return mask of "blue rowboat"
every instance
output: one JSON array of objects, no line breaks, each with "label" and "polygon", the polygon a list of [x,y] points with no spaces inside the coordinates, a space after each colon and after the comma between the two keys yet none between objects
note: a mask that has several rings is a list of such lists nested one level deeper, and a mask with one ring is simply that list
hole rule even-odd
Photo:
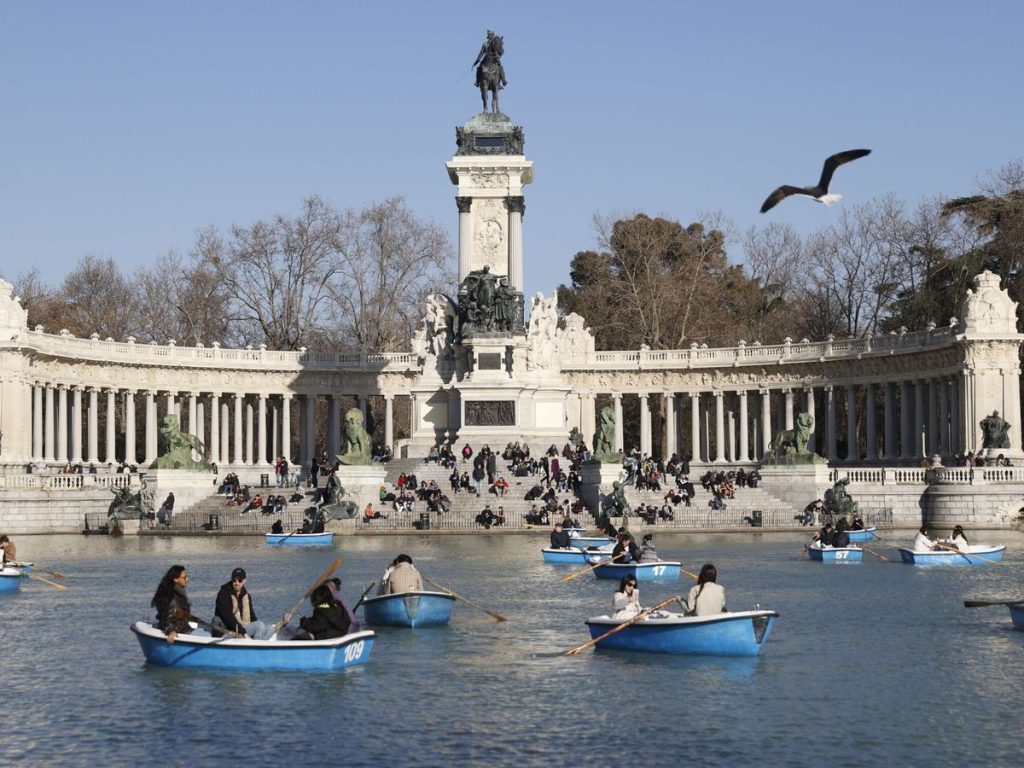
[{"label": "blue rowboat", "polygon": [[165,633],[147,622],[137,622],[130,627],[137,637],[148,664],[185,668],[227,669],[241,671],[288,670],[299,671],[332,671],[365,663],[369,658],[375,636],[373,631],[361,631],[333,639],[313,641],[256,640],[245,638],[216,638],[183,634],[178,636],[173,644],[167,644]]},{"label": "blue rowboat", "polygon": [[858,547],[820,547],[813,544],[806,544],[805,546],[812,561],[836,563],[853,562],[861,562],[863,558],[863,550]]},{"label": "blue rowboat", "polygon": [[[779,614],[768,610],[757,610],[698,617],[662,611],[658,611],[598,642],[597,647],[602,648],[662,653],[729,656],[755,656],[760,653]],[[594,640],[623,622],[606,615],[586,620],[592,638]]]},{"label": "blue rowboat", "polygon": [[871,527],[861,530],[850,530],[846,531],[849,537],[850,542],[865,542],[876,538],[876,527]]},{"label": "blue rowboat", "polygon": [[1024,604],[1008,605],[1014,628],[1020,630],[1024,630]]},{"label": "blue rowboat", "polygon": [[675,561],[654,561],[641,563],[630,563],[626,564],[615,562],[599,565],[594,571],[597,579],[620,579],[626,575],[632,574],[639,581],[671,580],[678,579],[682,563]]},{"label": "blue rowboat", "polygon": [[11,567],[5,567],[0,570],[0,593],[5,592],[11,592],[20,588],[23,573],[20,569]]},{"label": "blue rowboat", "polygon": [[32,572],[34,564],[31,562],[25,562],[17,561],[11,563],[11,567],[13,567],[21,571],[23,576],[27,576]]},{"label": "blue rowboat", "polygon": [[551,564],[572,564],[585,565],[591,563],[591,557],[597,557],[605,559],[612,557],[610,549],[602,550],[593,549],[586,551],[576,548],[562,549],[542,548],[543,562]]},{"label": "blue rowboat", "polygon": [[948,549],[943,549],[924,551],[903,548],[899,550],[903,563],[915,565],[985,565],[1001,561],[1006,545],[970,545],[963,551],[952,551]]},{"label": "blue rowboat", "polygon": [[598,536],[570,535],[572,546],[582,549],[586,549],[592,547],[603,547],[610,544],[614,546],[615,540],[604,536]]},{"label": "blue rowboat", "polygon": [[407,592],[383,595],[365,599],[363,603],[365,620],[367,624],[417,628],[448,625],[456,598],[448,592]]},{"label": "blue rowboat", "polygon": [[289,534],[265,534],[265,540],[268,545],[296,546],[326,546],[331,545],[334,533],[332,532],[301,534],[297,533]]}]

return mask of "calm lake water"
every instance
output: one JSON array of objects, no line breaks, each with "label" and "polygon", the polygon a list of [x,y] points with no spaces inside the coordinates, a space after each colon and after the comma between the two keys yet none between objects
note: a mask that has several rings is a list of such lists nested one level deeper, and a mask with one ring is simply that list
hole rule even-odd
[{"label": "calm lake water", "polygon": [[[541,538],[516,536],[342,538],[332,550],[269,549],[257,538],[17,537],[20,556],[68,575],[65,593],[34,583],[0,599],[0,682],[7,708],[0,727],[0,757],[5,764],[40,765],[394,765],[697,765],[1021,765],[1024,761],[1019,733],[1024,633],[1012,631],[1006,607],[964,610],[962,599],[1024,597],[1024,537],[1015,532],[974,533],[972,540],[1008,543],[1004,566],[929,569],[900,565],[894,548],[877,542],[872,548],[898,561],[885,563],[866,554],[863,564],[825,565],[805,560],[795,534],[659,535],[659,552],[695,572],[703,562],[715,562],[731,609],[773,608],[782,614],[761,658],[725,659],[588,651],[568,659],[552,655],[589,639],[583,620],[608,608],[614,584],[587,577],[561,583],[571,566],[547,566],[540,561]],[[216,590],[236,565],[246,567],[257,614],[273,623],[341,551],[346,558],[339,572],[351,603],[397,552],[408,552],[425,575],[510,618],[505,624],[460,603],[448,628],[423,630],[382,629],[367,666],[331,675],[285,673],[251,674],[181,671],[146,666],[129,622],[152,616],[148,604],[158,580],[171,563],[187,565],[194,611],[209,619]],[[645,606],[690,589],[685,576],[675,583],[640,585]]]}]

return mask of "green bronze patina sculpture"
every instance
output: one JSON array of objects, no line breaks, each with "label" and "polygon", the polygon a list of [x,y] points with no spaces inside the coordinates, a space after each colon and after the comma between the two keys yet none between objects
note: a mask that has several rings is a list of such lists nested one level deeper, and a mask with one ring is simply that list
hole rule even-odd
[{"label": "green bronze patina sculpture", "polygon": [[615,441],[616,426],[614,410],[609,406],[604,406],[600,413],[600,422],[594,438],[594,448],[593,457],[596,462],[613,463],[621,462],[621,457],[616,448]]},{"label": "green bronze patina sculpture", "polygon": [[776,434],[769,446],[769,452],[777,458],[793,455],[804,455],[809,454],[808,447],[809,440],[814,428],[814,419],[808,412],[802,412],[797,415],[795,426],[792,430],[784,430]]},{"label": "green bronze patina sculpture", "polygon": [[196,437],[181,431],[177,415],[170,414],[163,417],[159,432],[160,440],[164,450],[149,466],[153,469],[168,469],[207,470],[208,466],[205,462],[192,459],[193,450],[200,456],[205,455],[205,445]]},{"label": "green bronze patina sculpture", "polygon": [[1002,418],[997,410],[980,421],[983,439],[982,445],[983,449],[1007,449],[1011,448],[1008,432],[1010,424]]},{"label": "green bronze patina sculpture", "polygon": [[337,459],[341,464],[350,466],[367,465],[371,464],[372,452],[371,439],[364,426],[364,417],[362,411],[357,408],[350,408],[345,415],[345,427],[346,449],[344,453],[337,455]]},{"label": "green bronze patina sculpture", "polygon": [[487,112],[487,92],[492,94],[492,113],[500,113],[499,105],[498,92],[507,85],[504,68],[501,62],[501,57],[504,52],[502,37],[496,35],[494,31],[488,29],[486,39],[479,52],[472,66],[477,66],[475,86],[479,87],[483,106],[483,112]]}]

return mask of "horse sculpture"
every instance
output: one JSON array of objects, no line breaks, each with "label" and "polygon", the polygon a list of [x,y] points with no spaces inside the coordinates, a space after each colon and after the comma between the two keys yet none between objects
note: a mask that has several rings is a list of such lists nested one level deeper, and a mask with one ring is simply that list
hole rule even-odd
[{"label": "horse sculpture", "polygon": [[484,112],[488,112],[488,104],[487,93],[491,92],[491,113],[500,114],[498,92],[506,83],[504,76],[504,71],[500,59],[504,52],[502,36],[488,34],[488,40],[484,44],[478,57],[479,64],[476,75],[476,84],[479,86]]}]

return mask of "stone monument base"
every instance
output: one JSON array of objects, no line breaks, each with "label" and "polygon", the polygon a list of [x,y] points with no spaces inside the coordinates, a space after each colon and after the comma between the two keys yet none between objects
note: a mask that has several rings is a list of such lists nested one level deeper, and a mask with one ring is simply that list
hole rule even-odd
[{"label": "stone monument base", "polygon": [[625,474],[621,463],[610,463],[591,462],[583,464],[580,471],[581,481],[579,493],[585,504],[596,518],[600,513],[603,502],[612,492],[612,482],[624,480]]},{"label": "stone monument base", "polygon": [[830,489],[832,485],[829,480],[829,468],[826,462],[801,464],[763,464],[759,470],[761,477],[761,487],[767,492],[790,505],[798,512],[802,512],[807,505],[817,499],[823,499],[826,490]]},{"label": "stone monument base", "polygon": [[367,465],[340,465],[337,471],[337,478],[344,490],[343,501],[353,501],[357,506],[358,513],[354,520],[358,520],[367,504],[372,503],[375,509],[378,508],[380,487],[385,481],[386,469],[384,465],[376,463]]},{"label": "stone monument base", "polygon": [[152,496],[153,510],[157,512],[169,493],[174,493],[175,499],[172,516],[184,513],[199,502],[213,495],[217,489],[216,483],[217,478],[211,470],[149,469],[144,472],[144,479]]}]

